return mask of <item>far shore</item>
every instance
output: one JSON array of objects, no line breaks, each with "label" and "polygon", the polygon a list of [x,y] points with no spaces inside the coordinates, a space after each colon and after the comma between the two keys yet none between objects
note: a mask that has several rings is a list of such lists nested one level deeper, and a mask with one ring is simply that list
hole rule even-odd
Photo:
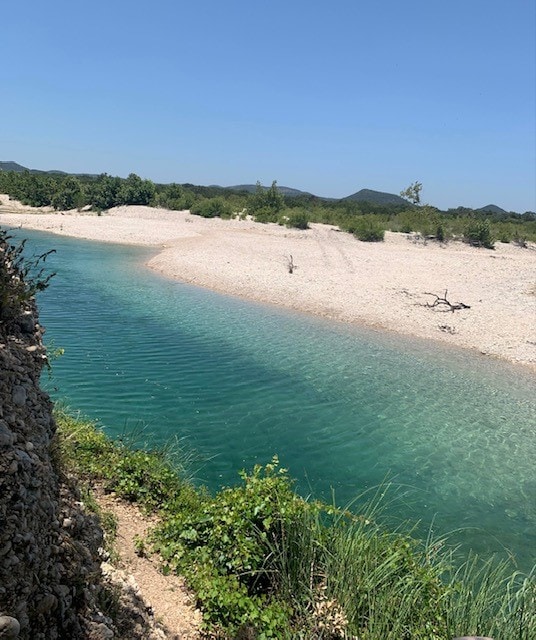
[{"label": "far shore", "polygon": [[[96,241],[149,246],[159,251],[148,263],[149,267],[167,276],[224,293],[319,315],[336,320],[368,326],[450,344],[526,366],[536,372],[536,245],[525,248],[498,243],[494,250],[475,248],[459,242],[444,244],[420,241],[409,235],[386,232],[385,243],[364,243],[332,226],[316,224],[304,231],[244,220],[205,219],[189,213],[138,206],[121,206],[99,215],[85,211],[54,212],[49,209],[31,209],[2,195],[0,199],[0,227],[18,227]],[[471,307],[450,312],[426,307],[438,296],[443,296],[446,290],[448,301]],[[296,267],[289,273],[290,259]]]}]

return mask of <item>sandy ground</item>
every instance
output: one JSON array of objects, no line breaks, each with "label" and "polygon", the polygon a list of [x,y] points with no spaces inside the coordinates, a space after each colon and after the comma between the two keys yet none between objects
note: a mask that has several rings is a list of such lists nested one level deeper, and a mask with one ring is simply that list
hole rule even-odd
[{"label": "sandy ground", "polygon": [[[404,234],[387,233],[384,243],[363,243],[331,226],[315,225],[308,231],[291,230],[274,224],[264,225],[248,221],[211,219],[207,220],[190,214],[138,206],[118,207],[100,216],[87,212],[54,213],[46,210],[29,209],[0,195],[0,226],[15,226],[100,241],[155,246],[155,255],[148,263],[149,267],[168,276],[224,293],[320,315],[333,319],[443,342],[525,365],[536,371],[536,247],[523,248],[497,243],[495,250],[476,249],[457,241],[444,246],[434,242],[424,243]],[[462,302],[471,308],[444,312],[426,307],[436,298],[426,292],[443,296],[446,289],[451,303]],[[295,268],[292,274],[287,267],[291,255]]]}]

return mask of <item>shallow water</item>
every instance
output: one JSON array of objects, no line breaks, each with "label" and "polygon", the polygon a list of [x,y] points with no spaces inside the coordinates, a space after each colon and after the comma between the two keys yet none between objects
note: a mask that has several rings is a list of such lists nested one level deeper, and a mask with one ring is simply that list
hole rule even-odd
[{"label": "shallow water", "polygon": [[218,294],[158,276],[142,266],[150,252],[139,248],[100,244],[26,232],[31,248],[39,252],[54,247],[58,251],[46,261],[57,274],[46,293],[39,298],[41,319],[47,330],[46,339],[66,351],[55,363],[53,379],[47,382],[54,396],[99,421],[114,435],[146,425],[142,438],[152,443],[162,443],[174,436],[185,437],[187,445],[208,461],[197,470],[198,478],[212,487],[236,482],[238,469],[267,462],[275,452],[297,480],[299,491],[330,499],[333,491],[339,505],[388,479],[398,488],[387,493],[386,514],[393,524],[402,519],[421,520],[419,531],[424,536],[431,526],[437,535],[461,528],[452,540],[486,555],[505,548],[512,551],[523,569],[536,561],[536,410],[534,378],[523,369],[439,345],[348,326]]}]

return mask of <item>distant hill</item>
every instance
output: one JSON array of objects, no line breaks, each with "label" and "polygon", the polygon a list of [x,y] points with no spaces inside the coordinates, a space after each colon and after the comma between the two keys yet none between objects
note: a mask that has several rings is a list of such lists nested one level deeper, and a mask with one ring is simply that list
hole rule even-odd
[{"label": "distant hill", "polygon": [[0,170],[2,171],[25,172],[27,171],[31,173],[45,173],[63,175],[70,175],[66,172],[57,170],[51,170],[47,171],[34,169],[30,169],[19,164],[13,161],[0,161]]},{"label": "distant hill", "polygon": [[8,171],[19,172],[30,171],[27,168],[13,161],[0,161],[0,171]]},{"label": "distant hill", "polygon": [[489,212],[495,214],[508,214],[508,212],[500,207],[496,205],[492,204],[490,204],[475,210],[478,211],[485,212]]},{"label": "distant hill", "polygon": [[[311,193],[288,187],[282,186],[277,186],[278,191],[285,196],[295,197],[303,195],[310,196],[314,196]],[[245,184],[243,185],[239,185],[224,187],[225,189],[237,191],[245,191],[249,193],[254,193],[256,190],[256,185],[250,184]],[[270,188],[267,186],[261,187],[266,190]]]},{"label": "distant hill", "polygon": [[366,189],[361,189],[361,190],[347,197],[343,198],[343,200],[359,201],[382,205],[387,205],[391,204],[396,205],[408,205],[408,202],[399,196],[398,195]]}]

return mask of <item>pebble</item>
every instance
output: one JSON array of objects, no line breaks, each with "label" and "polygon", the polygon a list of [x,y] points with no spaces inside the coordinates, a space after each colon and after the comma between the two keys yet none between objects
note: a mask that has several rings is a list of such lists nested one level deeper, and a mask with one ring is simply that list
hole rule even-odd
[{"label": "pebble", "polygon": [[0,616],[0,638],[7,640],[13,638],[17,638],[20,632],[20,625],[19,621],[15,618],[10,616]]}]

